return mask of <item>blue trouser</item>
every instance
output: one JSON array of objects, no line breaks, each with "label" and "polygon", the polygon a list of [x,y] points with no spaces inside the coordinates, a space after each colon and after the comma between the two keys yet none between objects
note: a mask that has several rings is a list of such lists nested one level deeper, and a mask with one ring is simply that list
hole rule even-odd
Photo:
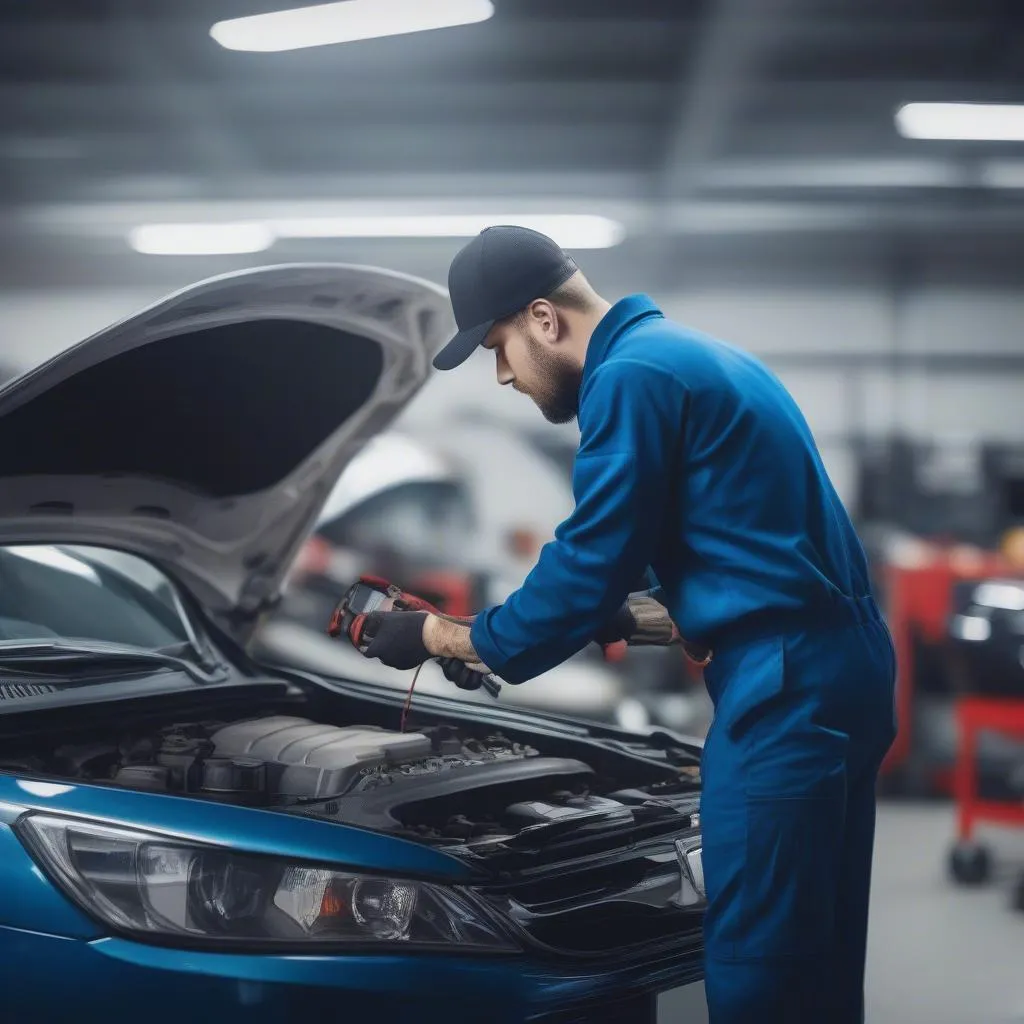
[{"label": "blue trouser", "polygon": [[842,609],[846,622],[748,640],[717,652],[705,675],[716,713],[704,747],[702,814],[704,871],[709,903],[705,927],[707,999],[711,1024],[853,1024],[864,1019],[863,987],[871,865],[875,820],[875,786],[879,766],[895,735],[894,693],[895,661],[890,636],[873,601],[863,599]]}]

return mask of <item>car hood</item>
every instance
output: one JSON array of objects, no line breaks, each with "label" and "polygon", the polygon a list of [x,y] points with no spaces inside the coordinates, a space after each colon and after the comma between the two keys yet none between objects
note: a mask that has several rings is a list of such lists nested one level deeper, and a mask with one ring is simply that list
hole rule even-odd
[{"label": "car hood", "polygon": [[428,282],[381,269],[348,265],[306,264],[266,267],[217,277],[184,289],[93,336],[3,387],[0,397],[0,543],[88,543],[129,551],[153,561],[184,585],[210,613],[237,636],[248,636],[262,611],[274,605],[286,572],[343,469],[372,437],[388,426],[427,379],[431,358],[455,331],[446,291]]}]

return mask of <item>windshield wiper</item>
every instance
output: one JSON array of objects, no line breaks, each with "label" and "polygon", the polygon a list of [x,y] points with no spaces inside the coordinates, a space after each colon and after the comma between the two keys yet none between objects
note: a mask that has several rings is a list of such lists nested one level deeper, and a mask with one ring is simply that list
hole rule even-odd
[{"label": "windshield wiper", "polygon": [[213,672],[188,659],[169,652],[100,641],[68,641],[56,639],[29,641],[0,641],[0,663],[27,662],[93,661],[111,661],[118,660],[155,663],[163,667],[185,672],[197,682],[203,684],[218,682],[224,678],[223,666],[216,665]]}]

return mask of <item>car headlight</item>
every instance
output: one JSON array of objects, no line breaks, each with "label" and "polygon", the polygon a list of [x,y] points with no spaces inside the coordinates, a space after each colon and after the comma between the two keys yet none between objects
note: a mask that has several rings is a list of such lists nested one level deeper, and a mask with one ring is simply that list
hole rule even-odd
[{"label": "car headlight", "polygon": [[453,888],[423,882],[357,874],[200,845],[124,828],[35,813],[19,820],[18,835],[58,885],[86,910],[118,930],[155,938],[292,947],[296,944],[375,947],[399,943],[434,947],[469,946],[491,950],[516,949],[465,894]]}]

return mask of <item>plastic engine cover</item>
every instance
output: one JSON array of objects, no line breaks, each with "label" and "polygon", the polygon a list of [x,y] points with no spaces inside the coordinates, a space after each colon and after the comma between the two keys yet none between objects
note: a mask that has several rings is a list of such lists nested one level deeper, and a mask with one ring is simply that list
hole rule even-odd
[{"label": "plastic engine cover", "polygon": [[270,765],[280,766],[281,770],[268,773],[274,778],[273,788],[282,796],[305,799],[323,799],[343,794],[360,771],[387,762],[396,763],[427,758],[432,752],[431,740],[421,733],[398,733],[371,726],[338,727],[289,716],[275,716],[266,718],[237,722],[222,728],[212,735],[216,756],[256,758]]}]

